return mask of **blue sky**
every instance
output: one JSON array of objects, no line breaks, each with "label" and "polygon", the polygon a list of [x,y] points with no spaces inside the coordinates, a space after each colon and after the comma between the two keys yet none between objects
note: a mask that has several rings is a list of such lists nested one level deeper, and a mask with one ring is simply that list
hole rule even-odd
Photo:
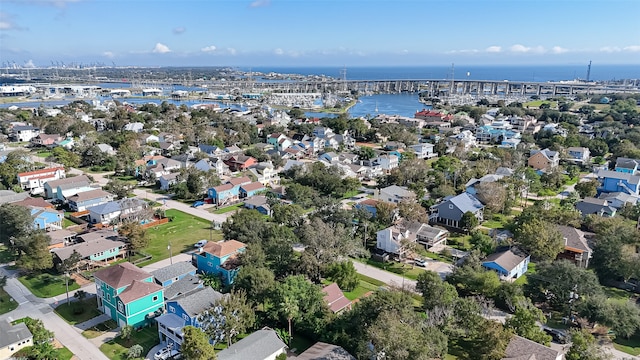
[{"label": "blue sky", "polygon": [[375,0],[28,0],[0,0],[0,67],[9,62],[24,65],[49,66],[52,62],[154,66],[394,66],[461,64],[504,64],[508,65],[585,64],[590,60],[603,64],[640,64],[640,0]]}]

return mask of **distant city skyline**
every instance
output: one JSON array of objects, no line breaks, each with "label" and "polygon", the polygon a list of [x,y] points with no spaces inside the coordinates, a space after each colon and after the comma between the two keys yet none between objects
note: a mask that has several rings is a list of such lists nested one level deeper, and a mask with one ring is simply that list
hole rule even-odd
[{"label": "distant city skyline", "polygon": [[0,0],[0,66],[13,63],[22,67],[44,67],[64,63],[130,66],[415,66],[457,63],[467,64],[542,65],[584,64],[591,60],[601,64],[640,64],[640,0],[536,0],[399,0],[389,1],[345,0],[155,0]]}]

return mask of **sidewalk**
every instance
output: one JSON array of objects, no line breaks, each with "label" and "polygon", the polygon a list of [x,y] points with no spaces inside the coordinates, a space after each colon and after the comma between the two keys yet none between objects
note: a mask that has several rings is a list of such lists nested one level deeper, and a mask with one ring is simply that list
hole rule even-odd
[{"label": "sidewalk", "polygon": [[82,323],[79,323],[75,325],[76,330],[81,333],[86,330],[90,328],[106,321],[111,320],[111,317],[105,314],[103,314],[88,320]]}]

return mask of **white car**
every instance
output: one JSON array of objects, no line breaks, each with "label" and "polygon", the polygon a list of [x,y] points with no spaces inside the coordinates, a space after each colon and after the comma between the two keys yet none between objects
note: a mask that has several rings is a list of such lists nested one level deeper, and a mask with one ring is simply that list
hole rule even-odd
[{"label": "white car", "polygon": [[207,243],[209,241],[205,240],[201,240],[197,242],[194,246],[196,248],[200,248],[204,247]]},{"label": "white car", "polygon": [[161,349],[154,354],[154,360],[166,360],[172,358],[176,356],[180,353],[178,350],[173,350],[168,347],[166,347]]}]

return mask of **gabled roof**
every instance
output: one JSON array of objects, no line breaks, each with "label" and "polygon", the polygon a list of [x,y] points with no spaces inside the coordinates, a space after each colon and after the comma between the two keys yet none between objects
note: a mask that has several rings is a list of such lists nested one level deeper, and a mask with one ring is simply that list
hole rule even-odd
[{"label": "gabled roof", "polygon": [[13,325],[7,320],[2,320],[0,323],[0,331],[3,335],[0,338],[0,348],[4,348],[12,344],[16,344],[32,337],[32,335],[25,324],[26,323],[18,323]]},{"label": "gabled roof", "polygon": [[265,328],[257,331],[235,343],[226,349],[220,351],[217,355],[218,360],[262,360],[266,359],[271,355],[281,350],[286,348],[286,344],[280,339],[274,330],[268,329]]},{"label": "gabled roof", "polygon": [[189,294],[203,286],[202,280],[196,275],[188,275],[177,281],[173,282],[165,288],[164,293],[164,297],[168,300],[172,300],[176,297]]},{"label": "gabled roof", "polygon": [[76,203],[89,200],[109,197],[113,197],[114,195],[105,191],[101,189],[95,189],[97,190],[92,190],[79,193],[68,198],[69,201],[72,201]]},{"label": "gabled roof", "polygon": [[342,291],[336,283],[332,283],[332,284],[325,286],[322,290],[324,294],[324,299],[328,304],[332,312],[336,313],[344,309],[350,305],[351,301],[345,297]]},{"label": "gabled roof", "polygon": [[636,169],[640,168],[640,160],[636,159],[627,158],[621,157],[616,158],[616,163],[615,167],[618,168],[632,169]]},{"label": "gabled roof", "polygon": [[266,187],[260,182],[250,182],[252,183],[242,185],[239,187],[243,190],[247,192],[252,191],[261,190],[259,189],[263,189]]},{"label": "gabled roof", "polygon": [[64,171],[64,167],[54,167],[52,168],[48,168],[31,171],[18,173],[17,176],[22,177],[33,175],[37,175],[50,173],[58,171]]},{"label": "gabled roof", "polygon": [[83,259],[95,254],[117,248],[118,247],[122,248],[126,247],[126,243],[118,240],[101,239],[89,242],[82,242],[68,246],[51,250],[58,256],[59,260],[64,260],[70,257],[75,250]]},{"label": "gabled roof", "polygon": [[395,196],[402,197],[408,197],[415,196],[415,193],[407,188],[407,187],[402,186],[392,185],[387,187],[380,190],[382,192],[384,192]]},{"label": "gabled roof", "polygon": [[510,249],[508,250],[491,254],[483,261],[483,263],[494,262],[505,270],[509,272],[515,268],[523,261],[528,257],[524,255],[518,254]]},{"label": "gabled roof", "polygon": [[557,228],[565,239],[565,248],[570,248],[579,250],[584,251],[591,252],[591,248],[589,246],[585,237],[585,235],[582,231],[572,227],[560,225],[557,225]]},{"label": "gabled roof", "polygon": [[163,287],[154,282],[149,282],[137,280],[133,280],[130,286],[129,286],[122,292],[118,296],[123,303],[126,304],[146,296],[163,290]]},{"label": "gabled roof", "polygon": [[242,176],[244,177],[232,178],[226,183],[231,184],[234,186],[237,186],[250,183],[252,182],[251,178],[250,178],[247,176]]},{"label": "gabled roof", "polygon": [[456,207],[463,213],[469,211],[473,213],[485,207],[476,197],[465,192],[458,195],[450,198],[439,204],[435,207],[439,207],[448,202],[452,203]]},{"label": "gabled roof", "polygon": [[15,205],[27,207],[51,208],[55,207],[50,203],[39,197],[37,198],[28,197],[20,201],[12,203]]},{"label": "gabled roof", "polygon": [[189,316],[193,317],[214,306],[215,303],[223,297],[223,295],[210,287],[205,287],[199,290],[180,297],[175,300]]},{"label": "gabled roof", "polygon": [[67,177],[67,178],[50,181],[49,181],[45,184],[48,184],[53,190],[53,188],[57,188],[59,186],[63,186],[73,184],[84,184],[88,185],[91,183],[86,175],[80,175],[82,176]]},{"label": "gabled roof", "polygon": [[531,356],[536,360],[556,360],[560,354],[555,350],[522,337],[514,335],[511,339],[505,351],[505,356],[502,360],[513,359],[532,359]]},{"label": "gabled roof", "polygon": [[194,272],[198,269],[189,262],[187,261],[182,261],[164,267],[151,272],[151,273],[159,282],[164,282],[189,273]]},{"label": "gabled roof", "polygon": [[356,360],[356,358],[350,354],[343,348],[339,346],[322,342],[316,342],[313,346],[309,348],[295,358],[295,360]]},{"label": "gabled roof", "polygon": [[628,173],[616,171],[604,170],[599,170],[597,174],[598,178],[609,178],[628,181],[626,183],[633,184],[640,184],[640,176]]},{"label": "gabled roof", "polygon": [[204,252],[208,253],[220,258],[229,255],[233,254],[239,250],[246,247],[245,244],[236,240],[226,240],[228,241],[213,242],[209,242],[202,248]]},{"label": "gabled roof", "polygon": [[102,281],[111,287],[117,289],[130,284],[135,280],[144,280],[153,276],[152,275],[138,267],[128,262],[117,264],[100,270],[94,273],[94,277]]},{"label": "gabled roof", "polygon": [[554,158],[558,156],[558,152],[554,151],[549,150],[551,149],[545,148],[547,149],[539,150],[531,150],[530,156],[533,156],[539,153],[543,156],[548,160],[552,160]]}]

